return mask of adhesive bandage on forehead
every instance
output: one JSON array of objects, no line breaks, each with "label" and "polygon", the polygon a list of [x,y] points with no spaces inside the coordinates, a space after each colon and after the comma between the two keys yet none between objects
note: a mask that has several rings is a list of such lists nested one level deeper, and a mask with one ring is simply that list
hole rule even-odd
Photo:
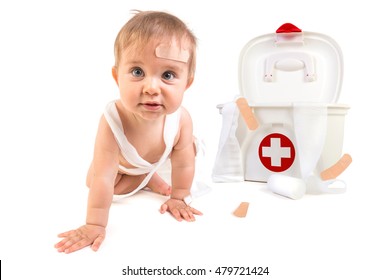
[{"label": "adhesive bandage on forehead", "polygon": [[186,49],[181,48],[175,44],[160,44],[155,48],[155,53],[156,57],[166,59],[187,63],[189,59],[190,55],[190,52]]}]

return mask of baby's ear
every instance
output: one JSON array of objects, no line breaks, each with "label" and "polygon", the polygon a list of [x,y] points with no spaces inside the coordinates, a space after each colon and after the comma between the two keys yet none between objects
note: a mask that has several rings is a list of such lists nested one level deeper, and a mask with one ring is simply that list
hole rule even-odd
[{"label": "baby's ear", "polygon": [[190,77],[188,80],[186,88],[187,89],[191,86],[194,80],[194,77]]},{"label": "baby's ear", "polygon": [[114,66],[112,68],[112,75],[117,85],[118,85],[118,75],[117,68],[118,67]]}]

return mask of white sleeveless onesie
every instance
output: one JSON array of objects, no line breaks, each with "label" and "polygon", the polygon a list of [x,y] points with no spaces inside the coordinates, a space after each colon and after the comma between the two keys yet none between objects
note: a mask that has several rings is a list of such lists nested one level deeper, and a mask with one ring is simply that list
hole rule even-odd
[{"label": "white sleeveless onesie", "polygon": [[138,153],[134,146],[130,143],[128,141],[124,133],[122,123],[115,104],[116,100],[114,100],[107,104],[104,114],[105,118],[111,129],[114,135],[121,152],[126,161],[135,168],[127,168],[119,164],[119,170],[127,174],[136,175],[147,174],[147,175],[138,187],[130,193],[121,195],[114,195],[114,200],[130,196],[146,186],[152,176],[162,164],[166,162],[169,158],[170,153],[172,152],[174,141],[179,129],[180,117],[180,109],[173,113],[166,116],[164,126],[163,137],[166,147],[164,152],[159,161],[155,163],[150,163],[142,158]]}]

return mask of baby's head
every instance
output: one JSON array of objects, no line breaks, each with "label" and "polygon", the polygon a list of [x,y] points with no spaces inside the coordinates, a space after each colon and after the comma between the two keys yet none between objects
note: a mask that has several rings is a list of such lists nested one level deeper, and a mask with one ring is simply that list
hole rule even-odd
[{"label": "baby's head", "polygon": [[[189,72],[188,79],[192,80],[195,74],[196,62],[196,38],[184,23],[177,17],[164,12],[152,11],[147,11],[143,12],[137,12],[122,28],[119,32],[115,41],[114,51],[115,53],[115,67],[118,67],[124,51],[129,48],[136,52],[142,50],[144,46],[152,40],[156,40],[162,44],[156,48],[156,56],[169,58],[181,61],[187,63]],[[172,43],[177,45],[169,50],[167,49]]]}]

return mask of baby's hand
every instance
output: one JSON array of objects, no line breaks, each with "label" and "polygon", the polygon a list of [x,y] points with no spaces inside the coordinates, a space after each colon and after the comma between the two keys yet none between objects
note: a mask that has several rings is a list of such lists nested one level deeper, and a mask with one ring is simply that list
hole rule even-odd
[{"label": "baby's hand", "polygon": [[172,214],[175,219],[179,221],[185,220],[189,222],[191,221],[195,221],[194,213],[196,215],[202,215],[202,213],[194,208],[190,207],[190,206],[185,204],[184,200],[174,199],[172,198],[168,200],[163,204],[162,205],[160,209],[160,213],[164,214],[167,211]]},{"label": "baby's hand", "polygon": [[64,238],[54,246],[57,248],[58,252],[70,253],[76,251],[92,244],[92,250],[97,251],[102,243],[105,237],[105,227],[96,225],[87,225],[80,226],[80,228],[59,234],[58,237]]}]

